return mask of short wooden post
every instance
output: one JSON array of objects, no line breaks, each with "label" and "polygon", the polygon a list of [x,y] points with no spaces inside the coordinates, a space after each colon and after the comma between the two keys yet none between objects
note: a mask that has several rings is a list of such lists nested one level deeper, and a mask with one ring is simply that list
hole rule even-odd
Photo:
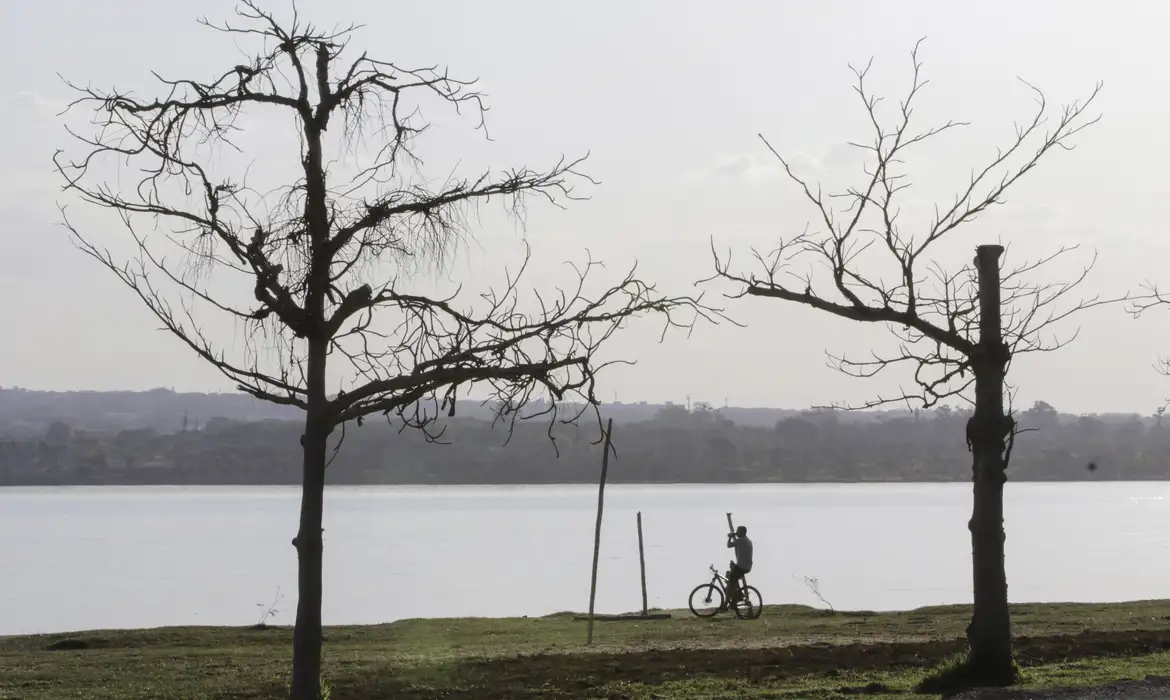
[{"label": "short wooden post", "polygon": [[641,580],[642,606],[642,616],[648,615],[648,603],[646,579],[642,523],[642,516],[640,510],[637,514],[637,526],[639,557]]},{"label": "short wooden post", "polygon": [[604,491],[608,468],[609,454],[611,449],[612,417],[607,422],[604,438],[604,447],[601,472],[599,483],[598,503],[595,530],[595,535],[588,617],[587,645],[591,645],[593,640],[595,599],[597,579],[604,499]]}]

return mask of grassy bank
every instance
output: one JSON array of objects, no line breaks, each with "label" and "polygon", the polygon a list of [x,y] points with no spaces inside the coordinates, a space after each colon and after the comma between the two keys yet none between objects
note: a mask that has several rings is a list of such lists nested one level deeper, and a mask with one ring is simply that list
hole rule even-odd
[{"label": "grassy bank", "polygon": [[[925,672],[958,654],[970,610],[963,606],[928,608],[896,613],[845,612],[830,614],[800,606],[774,606],[755,622],[725,617],[701,621],[679,611],[671,621],[598,622],[594,647],[584,648],[585,624],[565,614],[533,619],[452,619],[408,620],[385,625],[329,628],[326,633],[325,675],[336,700],[384,698],[751,698],[854,697],[864,689],[873,697],[912,697],[911,688]],[[0,699],[187,700],[197,698],[280,698],[285,690],[291,632],[288,628],[168,628],[0,638]],[[1170,600],[1101,605],[1014,605],[1018,657],[1030,686],[1081,684],[1170,672]]]}]

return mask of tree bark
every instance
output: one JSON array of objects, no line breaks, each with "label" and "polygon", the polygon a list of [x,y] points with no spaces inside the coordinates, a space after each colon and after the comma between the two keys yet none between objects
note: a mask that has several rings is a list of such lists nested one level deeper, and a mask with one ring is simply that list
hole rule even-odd
[{"label": "tree bark", "polygon": [[1008,351],[1002,339],[999,259],[1004,249],[997,245],[984,245],[977,248],[976,265],[979,275],[980,337],[971,361],[975,382],[975,412],[968,424],[968,442],[973,458],[973,512],[969,525],[972,543],[973,582],[974,603],[972,619],[967,631],[969,646],[969,668],[982,685],[1008,685],[1016,681],[1012,655],[1012,642],[1004,554],[1003,492],[1006,479],[1006,446],[1012,430],[1012,420],[1005,414],[1003,397]]},{"label": "tree bark", "polygon": [[323,528],[323,496],[329,428],[325,390],[326,344],[322,341],[312,340],[309,344],[308,373],[309,403],[302,440],[303,456],[302,497],[298,532],[294,542],[298,556],[298,601],[293,642],[292,682],[289,696],[290,700],[320,700],[323,637],[321,612],[323,595]]}]

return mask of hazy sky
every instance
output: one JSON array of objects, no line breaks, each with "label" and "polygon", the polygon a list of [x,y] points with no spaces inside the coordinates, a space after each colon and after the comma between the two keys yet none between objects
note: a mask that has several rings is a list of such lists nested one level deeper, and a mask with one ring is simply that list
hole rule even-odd
[{"label": "hazy sky", "polygon": [[[1170,286],[1166,205],[1170,197],[1170,111],[1163,46],[1170,5],[1146,2],[1012,3],[994,0],[974,4],[930,1],[861,2],[598,0],[593,2],[301,0],[300,10],[320,24],[365,23],[355,43],[379,57],[407,64],[447,64],[455,75],[480,78],[490,100],[491,144],[446,121],[424,146],[435,168],[551,164],[559,155],[592,152],[585,171],[600,181],[590,201],[534,210],[524,232],[500,217],[485,217],[479,249],[468,252],[449,273],[456,280],[500,271],[516,260],[524,234],[536,253],[530,284],[546,290],[557,283],[560,260],[581,260],[586,248],[617,271],[637,259],[642,273],[669,292],[690,294],[692,282],[710,273],[709,237],[743,252],[753,243],[766,249],[813,218],[755,134],[762,132],[810,177],[843,182],[860,167],[844,142],[869,137],[847,66],[874,58],[873,87],[894,100],[909,81],[908,52],[919,37],[929,85],[920,102],[923,124],[950,118],[973,122],[909,164],[920,191],[906,202],[924,209],[964,184],[971,166],[986,160],[1033,105],[1017,75],[1042,88],[1055,104],[1085,96],[1099,79],[1106,84],[1096,106],[1104,120],[1078,137],[1076,151],[1052,153],[1007,199],[951,241],[963,261],[978,242],[1008,242],[1015,257],[1033,257],[1073,242],[1100,253],[1092,288],[1116,294],[1151,278]],[[69,94],[56,75],[100,86],[152,90],[150,68],[169,76],[210,77],[241,61],[228,42],[196,24],[196,17],[228,18],[234,10],[231,0],[147,1],[0,3],[0,24],[8,29],[0,63],[9,67],[0,102],[0,252],[0,385],[46,388],[221,390],[229,386],[170,337],[108,273],[73,248],[58,222],[58,185],[49,157],[70,143],[55,113]],[[842,377],[826,366],[824,352],[880,346],[886,333],[775,301],[728,301],[728,312],[749,327],[699,327],[690,339],[675,335],[659,346],[652,328],[636,328],[610,350],[638,363],[607,374],[602,395],[626,401],[696,400],[787,407],[864,399],[897,386],[905,375],[867,382]],[[1023,359],[1012,368],[1022,404],[1044,398],[1065,412],[1152,411],[1170,394],[1170,380],[1154,372],[1153,364],[1170,350],[1170,315],[1155,312],[1135,321],[1117,307],[1086,313],[1064,330],[1081,329],[1077,341],[1057,354]],[[257,159],[293,144],[279,129],[265,129],[254,141]]]}]

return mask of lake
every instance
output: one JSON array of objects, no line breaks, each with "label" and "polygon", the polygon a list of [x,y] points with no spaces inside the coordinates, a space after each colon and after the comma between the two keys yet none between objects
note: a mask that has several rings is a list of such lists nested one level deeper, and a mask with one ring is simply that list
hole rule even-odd
[{"label": "lake", "polygon": [[[299,491],[291,487],[51,487],[0,489],[0,635],[170,625],[241,625],[254,623],[281,590],[272,623],[289,624],[295,617],[296,561],[290,541],[296,530]],[[607,487],[597,600],[599,612],[631,611],[641,607],[635,512],[643,512],[649,602],[656,607],[685,607],[689,590],[708,579],[707,565],[727,566],[726,511],[748,528],[755,545],[755,570],[748,577],[768,603],[820,604],[801,578],[816,577],[823,595],[838,609],[885,610],[970,601],[969,484],[839,484],[831,485],[692,485]],[[411,617],[536,615],[587,608],[596,502],[596,487],[331,487],[325,496],[325,623],[376,623]],[[1170,482],[1007,484],[1007,565],[1011,601],[1110,601],[1170,597]]]}]

